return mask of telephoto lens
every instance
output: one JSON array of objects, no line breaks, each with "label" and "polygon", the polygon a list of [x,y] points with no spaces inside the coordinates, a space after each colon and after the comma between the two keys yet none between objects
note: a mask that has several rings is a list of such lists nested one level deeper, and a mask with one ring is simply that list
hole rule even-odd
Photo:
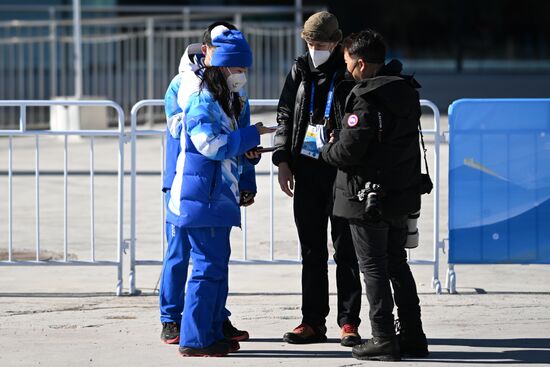
[{"label": "telephoto lens", "polygon": [[405,244],[405,248],[412,249],[418,247],[419,243],[419,234],[417,226],[417,222],[420,214],[420,210],[416,212],[408,215],[407,225],[408,227],[407,239]]}]

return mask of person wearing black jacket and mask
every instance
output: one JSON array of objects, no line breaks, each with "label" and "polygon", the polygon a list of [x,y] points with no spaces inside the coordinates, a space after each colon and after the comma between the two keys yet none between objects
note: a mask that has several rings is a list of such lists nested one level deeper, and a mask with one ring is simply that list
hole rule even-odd
[{"label": "person wearing black jacket and mask", "polygon": [[[421,86],[411,77],[401,75],[402,65],[396,59],[384,65],[385,47],[382,37],[376,31],[366,30],[348,37],[343,43],[347,69],[358,82],[347,99],[343,127],[338,139],[332,137],[322,150],[323,160],[339,168],[335,185],[335,198],[333,214],[348,219],[361,271],[364,275],[373,337],[367,343],[355,346],[351,354],[357,359],[400,360],[401,354],[419,357],[428,355],[427,341],[422,328],[419,300],[414,278],[407,262],[407,255],[404,247],[407,237],[407,215],[420,210],[420,171],[419,120],[421,112],[417,89]],[[398,338],[395,333],[393,312],[394,299],[397,306],[401,330]]]},{"label": "person wearing black jacket and mask", "polygon": [[285,334],[283,338],[287,343],[304,344],[326,341],[326,318],[329,312],[327,227],[329,217],[331,221],[331,233],[335,251],[338,303],[337,321],[341,329],[341,345],[352,346],[362,342],[357,330],[360,323],[361,286],[357,260],[351,239],[351,234],[346,220],[331,216],[333,189],[336,169],[320,159],[316,140],[322,141],[322,136],[341,129],[345,100],[354,83],[345,79],[345,66],[340,43],[342,36],[336,17],[328,12],[320,12],[312,15],[305,23],[302,38],[308,43],[308,52],[297,59],[288,75],[280,97],[277,113],[278,128],[274,144],[280,147],[272,155],[273,163],[278,166],[278,178],[281,190],[294,199],[294,216],[301,245],[302,259],[302,323],[292,331]]}]

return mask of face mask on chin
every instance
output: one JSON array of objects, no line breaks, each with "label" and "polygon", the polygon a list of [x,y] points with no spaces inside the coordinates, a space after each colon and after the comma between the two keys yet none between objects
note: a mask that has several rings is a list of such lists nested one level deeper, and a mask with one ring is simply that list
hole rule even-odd
[{"label": "face mask on chin", "polygon": [[315,50],[311,48],[307,48],[309,49],[309,53],[314,66],[316,68],[326,62],[329,58],[331,54],[331,51],[325,50]]},{"label": "face mask on chin", "polygon": [[232,73],[228,68],[228,70],[230,74],[227,78],[227,83],[230,91],[233,92],[237,93],[238,92],[243,88],[247,81],[245,73]]}]

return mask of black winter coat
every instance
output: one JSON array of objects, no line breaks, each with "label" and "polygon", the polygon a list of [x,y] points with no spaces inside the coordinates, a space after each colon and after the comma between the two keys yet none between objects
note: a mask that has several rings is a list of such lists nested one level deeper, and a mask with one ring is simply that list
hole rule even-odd
[{"label": "black winter coat", "polygon": [[274,144],[281,147],[273,152],[272,159],[273,163],[278,166],[282,162],[287,162],[291,169],[296,165],[310,118],[309,114],[311,97],[311,85],[313,80],[316,86],[314,104],[314,121],[321,121],[324,114],[329,87],[333,76],[336,72],[333,102],[330,114],[329,132],[335,128],[339,128],[343,117],[346,98],[355,84],[354,82],[345,80],[346,65],[343,59],[342,49],[339,44],[327,61],[316,69],[313,65],[308,53],[297,58],[288,75],[281,93],[277,110],[277,122],[279,127],[275,135]]},{"label": "black winter coat", "polygon": [[385,217],[393,217],[412,213],[420,209],[420,169],[419,122],[421,111],[417,89],[421,86],[411,77],[399,75],[402,69],[401,63],[395,60],[381,68],[376,76],[359,82],[353,89],[346,103],[344,120],[342,121],[343,129],[337,142],[325,146],[321,153],[324,160],[338,169],[335,185],[335,192],[333,214],[348,219],[364,219],[365,203],[357,201],[357,193],[369,182],[380,184],[383,192],[380,206]]}]

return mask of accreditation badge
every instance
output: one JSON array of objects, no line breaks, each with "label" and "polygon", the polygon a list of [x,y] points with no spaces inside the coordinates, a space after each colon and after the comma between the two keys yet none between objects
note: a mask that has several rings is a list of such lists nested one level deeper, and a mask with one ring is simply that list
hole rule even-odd
[{"label": "accreditation badge", "polygon": [[303,155],[311,158],[318,159],[320,155],[320,149],[318,146],[318,142],[321,138],[322,134],[323,125],[308,125],[308,128],[306,132],[302,146],[301,153]]}]

